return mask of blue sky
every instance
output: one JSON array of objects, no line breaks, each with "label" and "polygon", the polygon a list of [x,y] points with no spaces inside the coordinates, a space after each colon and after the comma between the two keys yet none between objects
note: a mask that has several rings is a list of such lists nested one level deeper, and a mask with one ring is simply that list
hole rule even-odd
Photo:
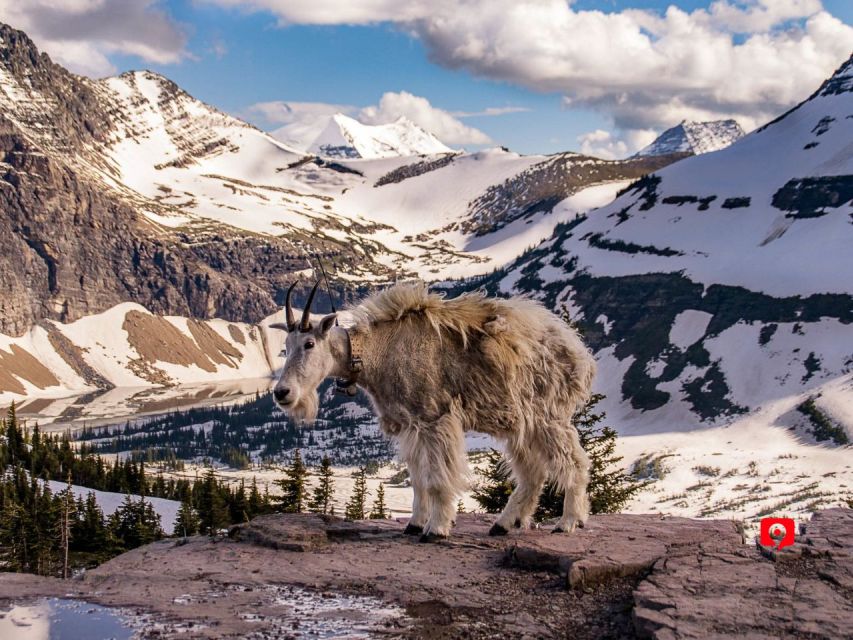
[{"label": "blue sky", "polygon": [[[35,0],[28,9],[0,0],[0,18],[30,33],[37,43],[73,70],[96,76],[146,67],[167,75],[196,97],[270,130],[301,117],[303,103],[345,105],[356,118],[388,93],[394,94],[371,112],[375,123],[407,114],[454,146],[504,145],[526,154],[581,149],[618,157],[636,149],[661,130],[683,119],[736,118],[747,130],[808,95],[853,50],[853,1],[841,0],[723,0],[715,9],[709,1],[605,0],[490,0],[421,2],[304,0],[174,0],[125,3],[118,0],[57,1]],[[63,11],[86,26],[62,32]],[[500,115],[465,115],[489,109],[506,110]]]}]

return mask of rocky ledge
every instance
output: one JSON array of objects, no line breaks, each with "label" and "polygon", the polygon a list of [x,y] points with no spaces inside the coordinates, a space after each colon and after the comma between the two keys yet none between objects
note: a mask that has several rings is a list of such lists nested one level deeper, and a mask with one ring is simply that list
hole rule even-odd
[{"label": "rocky ledge", "polygon": [[214,542],[200,536],[183,541],[167,540],[124,554],[74,580],[65,582],[6,573],[0,581],[0,601],[59,595],[115,606],[144,617],[141,637],[168,637],[180,630],[182,637],[295,637],[316,634],[338,638],[333,629],[358,629],[357,637],[488,638],[492,637],[657,638],[849,638],[853,623],[853,513],[848,508],[817,512],[793,545],[779,552],[745,544],[737,523],[642,515],[596,515],[574,535],[551,535],[548,530],[516,531],[501,539],[487,536],[491,517],[461,514],[450,540],[425,545],[403,533],[404,524],[394,521],[345,522],[338,519],[309,515],[272,515],[232,529],[228,538]]}]

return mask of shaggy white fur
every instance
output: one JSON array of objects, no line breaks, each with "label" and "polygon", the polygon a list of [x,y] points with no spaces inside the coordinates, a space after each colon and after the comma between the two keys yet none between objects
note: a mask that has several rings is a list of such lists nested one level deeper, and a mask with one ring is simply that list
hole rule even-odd
[{"label": "shaggy white fur", "polygon": [[[495,299],[473,292],[449,300],[428,291],[423,283],[395,285],[368,298],[352,310],[356,325],[348,330],[361,338],[364,366],[358,382],[369,394],[384,431],[399,442],[401,458],[409,465],[415,495],[409,532],[422,532],[427,540],[449,535],[456,500],[469,482],[463,432],[471,430],[491,434],[505,443],[516,488],[492,530],[499,535],[513,526],[529,527],[545,480],[552,477],[566,493],[563,514],[555,530],[570,531],[588,517],[589,461],[570,418],[589,399],[596,362],[573,329],[537,302],[525,298]],[[346,375],[349,358],[347,330],[333,327],[329,316],[307,335],[292,331],[287,340],[288,358],[278,386],[291,391],[291,407],[316,407],[316,388],[324,377]]]}]

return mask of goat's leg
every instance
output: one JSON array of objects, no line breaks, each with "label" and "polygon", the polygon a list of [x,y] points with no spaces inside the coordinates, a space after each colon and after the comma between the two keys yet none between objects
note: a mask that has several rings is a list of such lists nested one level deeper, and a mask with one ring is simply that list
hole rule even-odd
[{"label": "goat's leg", "polygon": [[456,512],[455,505],[457,499],[467,485],[468,469],[463,430],[459,419],[452,413],[448,413],[433,425],[427,425],[401,435],[401,450],[405,451],[414,485],[421,487],[421,497],[416,499],[420,511],[426,511],[428,515],[421,540],[425,542],[445,538],[449,535]]},{"label": "goat's leg", "polygon": [[588,517],[590,505],[587,492],[589,480],[590,460],[580,443],[576,429],[571,425],[568,430],[563,430],[566,440],[566,448],[562,449],[563,455],[557,456],[553,463],[556,471],[558,485],[565,493],[562,515],[552,533],[573,532],[576,526],[583,527]]},{"label": "goat's leg", "polygon": [[413,498],[412,515],[404,531],[405,535],[421,535],[429,517],[429,497],[425,489],[424,484],[419,473],[414,472],[411,464],[409,464],[410,476],[414,494]]},{"label": "goat's leg", "polygon": [[540,461],[532,461],[529,454],[510,454],[510,464],[516,484],[516,489],[511,494],[507,504],[490,531],[490,535],[506,535],[510,527],[528,528],[531,524],[546,477],[545,465]]}]

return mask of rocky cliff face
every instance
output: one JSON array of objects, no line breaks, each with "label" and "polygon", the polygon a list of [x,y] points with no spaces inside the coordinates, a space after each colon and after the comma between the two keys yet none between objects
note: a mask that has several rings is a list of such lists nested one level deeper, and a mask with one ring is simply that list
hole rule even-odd
[{"label": "rocky cliff face", "polygon": [[117,171],[103,152],[103,146],[126,132],[125,114],[100,84],[70,74],[39,52],[23,33],[0,24],[0,101],[4,106],[0,121],[0,234],[4,239],[0,260],[0,281],[5,285],[0,304],[0,333],[19,335],[43,318],[71,321],[104,310],[122,301],[136,301],[155,312],[207,318],[214,316],[235,320],[257,321],[272,312],[294,270],[306,267],[306,256],[316,253],[336,256],[341,264],[365,262],[364,254],[356,257],[348,243],[297,230],[287,236],[264,237],[232,228],[194,228],[190,232],[158,225],[142,214],[137,203],[105,185],[104,179]]}]

